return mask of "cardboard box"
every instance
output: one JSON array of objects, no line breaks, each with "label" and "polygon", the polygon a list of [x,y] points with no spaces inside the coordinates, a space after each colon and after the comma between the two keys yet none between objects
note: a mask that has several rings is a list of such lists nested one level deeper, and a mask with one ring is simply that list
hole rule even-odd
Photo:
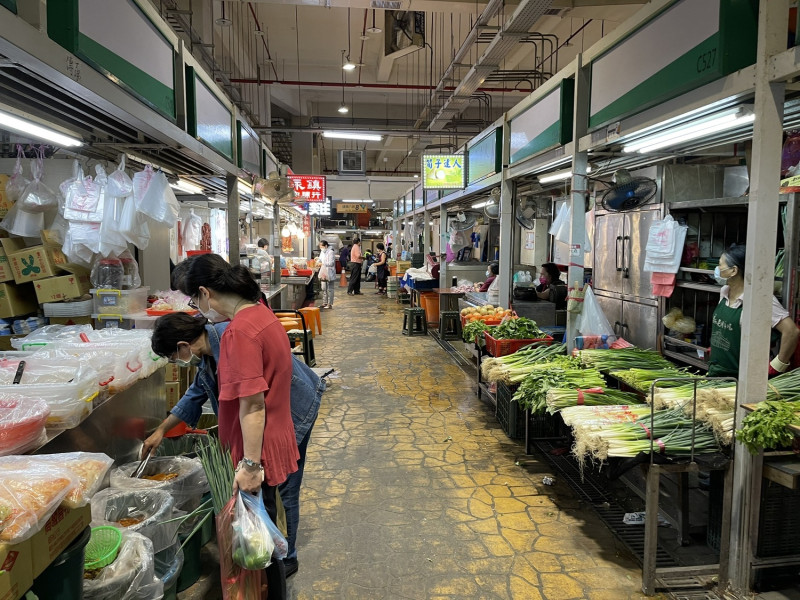
[{"label": "cardboard box", "polygon": [[20,250],[24,247],[24,242],[18,238],[2,238],[2,246],[0,246],[0,282],[13,281],[14,277],[10,262],[8,259],[8,254]]},{"label": "cardboard box", "polygon": [[49,324],[56,325],[92,325],[93,323],[91,316],[73,316],[71,317],[48,317]]},{"label": "cardboard box", "polygon": [[181,397],[180,388],[180,382],[169,382],[165,384],[166,409],[169,411],[177,404]]},{"label": "cardboard box", "polygon": [[67,259],[60,249],[53,247],[47,247],[42,245],[12,250],[13,247],[18,246],[19,239],[11,238],[5,240],[0,240],[6,252],[13,274],[14,279],[18,284],[54,276],[60,273],[63,265],[67,264]]},{"label": "cardboard box", "polygon": [[32,549],[30,540],[12,545],[0,543],[0,600],[17,600],[23,596],[33,584],[32,563]]},{"label": "cardboard box", "polygon": [[89,293],[91,286],[89,271],[83,271],[66,275],[43,279],[38,280],[34,282],[34,286],[38,302],[42,303],[57,302],[70,299],[75,299]]},{"label": "cardboard box", "polygon": [[165,368],[165,382],[178,382],[180,374],[180,368],[177,364],[173,363],[168,363]]},{"label": "cardboard box", "polygon": [[6,318],[24,315],[38,311],[38,305],[33,284],[29,283],[25,284],[2,283],[0,286],[0,318]]},{"label": "cardboard box", "polygon": [[35,580],[53,561],[63,551],[91,524],[91,506],[87,506],[75,509],[69,509],[61,505],[45,524],[43,528],[30,539],[32,551],[32,573]]}]

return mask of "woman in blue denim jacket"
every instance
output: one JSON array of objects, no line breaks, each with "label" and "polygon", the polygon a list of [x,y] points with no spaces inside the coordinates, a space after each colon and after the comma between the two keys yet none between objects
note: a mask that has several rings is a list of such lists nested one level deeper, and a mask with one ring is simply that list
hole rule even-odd
[{"label": "woman in blue denim jacket", "polygon": [[[196,366],[198,370],[194,381],[164,421],[144,443],[142,457],[153,451],[161,444],[164,434],[182,421],[195,428],[202,413],[202,406],[209,400],[215,415],[218,411],[217,390],[217,364],[220,353],[220,339],[229,322],[209,324],[203,319],[197,319],[182,312],[161,317],[156,321],[152,341],[152,349],[156,354],[166,357],[180,366]],[[285,482],[278,487],[286,514],[288,553],[284,561],[287,577],[297,572],[296,536],[299,523],[299,496],[307,448],[326,384],[304,363],[293,356],[293,369],[290,396],[292,416],[300,458],[297,471],[289,476]]]}]

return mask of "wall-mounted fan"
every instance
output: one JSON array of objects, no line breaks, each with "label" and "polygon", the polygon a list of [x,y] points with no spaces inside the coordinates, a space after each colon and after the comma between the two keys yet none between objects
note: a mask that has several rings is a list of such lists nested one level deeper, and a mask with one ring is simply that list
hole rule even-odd
[{"label": "wall-mounted fan", "polygon": [[487,218],[495,220],[499,218],[500,206],[500,198],[501,192],[499,187],[491,190],[489,197],[489,203],[484,206],[484,213]]},{"label": "wall-mounted fan", "polygon": [[531,197],[524,199],[520,198],[518,204],[515,217],[517,222],[523,229],[532,230],[535,226],[535,220],[538,209],[537,202]]},{"label": "wall-mounted fan", "polygon": [[456,216],[450,219],[450,229],[461,232],[467,231],[471,231],[477,223],[477,215],[473,213],[458,212]]},{"label": "wall-mounted fan", "polygon": [[599,200],[600,205],[606,210],[620,212],[632,210],[649,202],[655,195],[657,191],[657,183],[652,179],[644,177],[634,177],[626,169],[619,169],[613,175],[613,185],[607,190],[603,192]]},{"label": "wall-mounted fan", "polygon": [[281,171],[276,171],[270,172],[267,180],[258,182],[255,187],[255,192],[275,203],[282,205],[291,204],[295,198],[295,193],[293,184],[286,174],[285,167],[281,167]]}]

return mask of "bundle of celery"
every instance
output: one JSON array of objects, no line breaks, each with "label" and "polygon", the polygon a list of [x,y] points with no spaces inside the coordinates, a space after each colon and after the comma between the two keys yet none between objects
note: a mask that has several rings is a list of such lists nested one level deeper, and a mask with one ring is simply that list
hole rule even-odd
[{"label": "bundle of celery", "polygon": [[[633,368],[625,370],[617,370],[609,372],[611,375],[624,382],[634,389],[643,392],[649,393],[651,385],[656,379],[667,378],[688,377],[686,372],[673,367],[669,368],[657,369],[647,369]],[[660,382],[658,387],[675,387],[683,384],[675,380],[674,382]]]},{"label": "bundle of celery", "polygon": [[565,356],[566,346],[562,344],[555,344],[551,346],[542,344],[533,344],[512,354],[495,358],[489,357],[484,359],[481,365],[482,378],[490,382],[517,383],[523,380],[528,373],[542,366],[555,358],[570,360],[570,364],[577,367],[578,363],[576,359],[569,359]]},{"label": "bundle of celery", "polygon": [[718,451],[719,447],[712,431],[706,426],[700,423],[695,423],[683,413],[681,409],[656,411],[652,425],[650,415],[646,415],[632,423],[609,424],[600,430],[592,431],[575,431],[575,442],[572,452],[580,461],[588,457],[601,461],[611,457],[633,457],[644,452],[650,452],[652,439],[654,452],[675,456],[685,456],[692,453],[692,436],[694,432],[694,453],[699,454]]},{"label": "bundle of celery", "polygon": [[788,425],[800,425],[800,416],[797,412],[800,408],[800,404],[782,401],[768,401],[758,403],[758,408],[746,416],[740,429],[736,431],[736,436],[747,448],[754,455],[764,449],[777,448],[791,444],[795,436],[793,432],[788,429]]},{"label": "bundle of celery", "polygon": [[[594,369],[584,369],[560,366],[558,362],[554,361],[529,372],[514,395],[513,400],[517,401],[522,409],[530,409],[532,413],[543,413],[547,407],[547,392],[553,388],[579,388],[584,389],[604,387],[606,383],[601,373]],[[556,360],[563,361],[570,360],[564,357]]]},{"label": "bundle of celery", "polygon": [[573,389],[551,389],[546,393],[547,412],[553,414],[567,407],[586,406],[617,405],[642,404],[642,400],[637,394],[611,389],[596,388],[579,390]]},{"label": "bundle of celery", "polygon": [[620,370],[633,368],[648,369],[668,369],[674,365],[662,357],[658,352],[636,348],[621,348],[608,350],[592,349],[580,351],[578,355],[584,365],[593,367],[603,371]]}]

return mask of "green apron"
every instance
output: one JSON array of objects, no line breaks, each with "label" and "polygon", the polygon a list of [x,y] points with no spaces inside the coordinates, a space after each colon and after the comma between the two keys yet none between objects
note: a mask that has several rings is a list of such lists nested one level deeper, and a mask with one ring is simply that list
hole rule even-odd
[{"label": "green apron", "polygon": [[713,377],[729,376],[738,378],[739,372],[739,363],[741,344],[741,327],[740,323],[742,307],[734,308],[729,307],[727,301],[722,301],[717,306],[712,317],[711,353],[709,365],[708,376]]}]

